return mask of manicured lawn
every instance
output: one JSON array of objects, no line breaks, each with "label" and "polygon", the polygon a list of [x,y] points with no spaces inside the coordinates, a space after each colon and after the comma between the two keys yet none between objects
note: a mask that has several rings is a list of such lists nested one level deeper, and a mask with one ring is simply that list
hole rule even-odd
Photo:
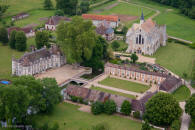
[{"label": "manicured lawn", "polygon": [[12,56],[17,57],[15,58],[19,58],[22,54],[23,56],[24,52],[20,52],[10,49],[9,46],[2,46],[1,42],[0,44],[0,79],[3,78],[3,79],[6,78],[10,78],[11,74],[12,60]]},{"label": "manicured lawn", "polygon": [[161,65],[170,70],[178,75],[182,77],[184,72],[185,73],[186,73],[188,78],[189,78],[193,77],[191,76],[193,65],[195,58],[195,50],[190,48],[187,46],[180,44],[172,42],[173,43],[166,43],[168,44],[164,47],[159,48],[155,54],[154,55],[155,59],[156,57],[156,62]]},{"label": "manicured lawn", "polygon": [[172,93],[172,94],[177,100],[178,101],[184,101],[189,98],[191,93],[190,92],[189,88],[188,88],[185,86],[181,86],[181,87],[177,89],[177,90]]},{"label": "manicured lawn", "polygon": [[119,92],[110,90],[108,89],[98,87],[94,86],[93,86],[89,89],[97,90],[108,93],[112,94],[117,95],[123,96],[128,98],[135,99],[136,97],[132,95]]},{"label": "manicured lawn", "polygon": [[115,78],[108,77],[106,78],[98,83],[100,83],[100,84],[112,87],[121,89],[125,90],[130,91],[141,93],[142,93],[149,89],[150,87],[146,85],[140,84],[133,82],[125,80],[123,80]]},{"label": "manicured lawn", "polygon": [[[66,103],[62,103],[62,104],[57,105],[52,113],[48,115],[40,115],[35,118],[37,121],[37,123],[42,124],[45,122],[49,121],[51,123],[58,122],[60,127],[60,130],[81,130],[79,129],[86,130],[91,128],[91,127],[100,123],[105,123],[109,126],[110,130],[140,130],[141,128],[141,123],[129,119],[118,117],[120,116],[113,116],[115,115],[110,116],[102,114],[97,116],[93,115],[89,113],[79,111],[78,108],[80,107],[70,104]],[[63,124],[66,123],[65,125]]]},{"label": "manicured lawn", "polygon": [[185,40],[189,40],[195,42],[195,36],[194,38],[195,28],[195,20],[193,20],[179,13],[179,10],[176,9],[172,7],[160,4],[157,3],[150,0],[128,0],[129,2],[144,6],[159,10],[162,13],[153,19],[155,20],[160,24],[166,24],[167,26],[167,31],[169,35],[185,39]]}]

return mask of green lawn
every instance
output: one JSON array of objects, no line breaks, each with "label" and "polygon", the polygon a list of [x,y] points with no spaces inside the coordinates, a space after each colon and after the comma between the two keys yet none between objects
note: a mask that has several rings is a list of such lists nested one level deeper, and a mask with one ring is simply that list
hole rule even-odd
[{"label": "green lawn", "polygon": [[15,58],[19,58],[22,54],[23,56],[24,52],[20,52],[10,49],[9,46],[2,46],[1,42],[0,44],[0,79],[3,78],[10,78],[11,74],[12,60],[12,56],[17,57]]},{"label": "green lawn", "polygon": [[162,13],[153,19],[155,20],[160,24],[166,24],[167,26],[167,31],[169,35],[185,39],[185,40],[189,40],[195,42],[195,36],[194,38],[195,30],[195,20],[193,20],[179,13],[179,10],[172,7],[160,4],[157,3],[150,0],[128,0],[129,2],[144,6],[146,6],[155,9],[159,10]]},{"label": "green lawn", "polygon": [[185,86],[181,86],[181,87],[177,89],[177,90],[172,93],[172,94],[177,100],[178,101],[184,101],[189,98],[191,94],[189,88],[188,88]]},{"label": "green lawn", "polygon": [[[65,103],[64,103],[56,106],[51,114],[47,115],[41,115],[36,117],[37,123],[42,124],[45,122],[49,121],[51,123],[58,122],[60,127],[60,130],[81,130],[79,129],[85,130],[89,129],[94,125],[96,125],[100,123],[105,123],[109,126],[110,130],[140,130],[141,128],[141,123],[128,119],[117,116],[111,115],[113,116],[101,114],[96,116],[89,113],[79,111],[78,108],[80,107],[71,104]],[[66,123],[66,125],[63,124]]]},{"label": "green lawn", "polygon": [[54,15],[54,10],[45,10],[41,9],[43,10],[33,10],[29,12],[29,14],[30,16],[22,20],[19,20],[15,22],[15,26],[22,27],[23,27],[30,24],[35,24],[39,25],[44,23],[47,22],[39,19],[42,18],[49,17]]},{"label": "green lawn", "polygon": [[[43,4],[44,0],[1,0],[0,3],[4,3],[8,5],[9,5],[9,7],[5,14],[5,16],[12,16],[22,12],[27,12],[32,10],[41,9],[43,8]],[[55,5],[55,0],[52,0],[53,5]]]},{"label": "green lawn", "polygon": [[146,85],[140,84],[133,82],[125,80],[123,80],[115,78],[107,77],[107,78],[99,82],[100,84],[112,87],[121,89],[125,90],[130,91],[141,93],[142,93],[149,89],[150,87]]},{"label": "green lawn", "polygon": [[186,73],[189,79],[190,78],[192,77],[191,73],[192,73],[193,64],[195,59],[195,50],[190,48],[187,46],[180,44],[172,42],[173,43],[166,43],[168,44],[164,47],[159,48],[155,54],[154,55],[155,59],[156,57],[156,62],[161,65],[170,70],[178,75],[182,77],[184,72],[185,73]]},{"label": "green lawn", "polygon": [[132,95],[119,92],[107,89],[94,86],[93,86],[89,89],[97,90],[108,93],[112,94],[117,95],[123,96],[128,98],[135,99],[136,97]]}]

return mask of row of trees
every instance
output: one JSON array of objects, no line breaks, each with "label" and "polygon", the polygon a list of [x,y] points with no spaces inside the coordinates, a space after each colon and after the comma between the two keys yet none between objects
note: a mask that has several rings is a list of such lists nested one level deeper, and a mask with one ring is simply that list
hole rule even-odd
[{"label": "row of trees", "polygon": [[51,78],[45,78],[41,80],[37,80],[33,77],[29,76],[21,76],[23,77],[14,78],[12,81],[12,85],[0,87],[0,102],[1,100],[0,107],[0,120],[2,121],[6,121],[8,125],[19,124],[21,124],[26,125],[30,123],[31,125],[31,117],[33,114],[42,113],[46,113],[51,112],[55,104],[58,104],[61,100],[60,89],[57,84],[56,80]]},{"label": "row of trees", "polygon": [[[73,15],[85,13],[89,10],[89,5],[90,5],[88,0],[82,0],[79,4],[79,1],[77,0],[56,0],[56,9],[58,9],[57,14],[60,15],[58,14],[63,15],[61,14]],[[45,0],[44,3],[44,8],[48,10],[51,9],[55,8],[54,7],[51,1],[52,0]],[[59,10],[63,12],[64,13],[59,13]]]},{"label": "row of trees", "polygon": [[181,11],[181,13],[186,14],[184,15],[191,17],[189,18],[195,19],[195,0],[153,0],[153,1],[167,5],[171,5],[172,6],[180,9]]},{"label": "row of trees", "polygon": [[58,43],[61,48],[65,54],[67,58],[68,63],[78,63],[83,65],[86,66],[92,67],[93,73],[98,73],[103,71],[104,69],[104,61],[108,60],[111,56],[111,52],[108,48],[108,43],[101,37],[97,36],[94,30],[94,27],[91,21],[86,21],[84,20],[80,17],[74,16],[76,17],[73,17],[72,21],[68,23],[61,23],[57,28],[57,37]]}]

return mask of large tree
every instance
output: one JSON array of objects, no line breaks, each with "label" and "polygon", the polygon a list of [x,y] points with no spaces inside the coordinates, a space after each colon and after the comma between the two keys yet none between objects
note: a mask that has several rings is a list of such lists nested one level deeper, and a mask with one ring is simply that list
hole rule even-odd
[{"label": "large tree", "polygon": [[18,31],[16,34],[15,38],[16,40],[15,46],[18,51],[25,51],[27,46],[26,44],[27,40],[25,33],[22,31]]},{"label": "large tree", "polygon": [[171,94],[165,93],[158,93],[149,100],[146,104],[146,110],[144,116],[144,118],[148,120],[151,123],[155,125],[162,126],[170,126],[174,120],[179,119],[181,115],[182,111],[180,107],[179,108],[179,104],[176,100]]},{"label": "large tree", "polygon": [[80,7],[81,13],[86,13],[89,9],[89,5],[90,5],[88,0],[85,0],[81,2]]},{"label": "large tree", "polygon": [[95,45],[96,41],[96,37],[94,29],[94,26],[93,26],[91,21],[85,21],[80,17],[76,17],[73,17],[72,21],[68,23],[61,23],[57,28],[57,39],[60,46],[66,55],[67,57],[68,62],[73,63],[78,62],[76,63],[81,63],[90,59],[92,55],[93,49]]},{"label": "large tree", "polygon": [[5,27],[1,26],[0,29],[0,42],[1,42],[5,45],[7,42],[8,44],[8,33]]},{"label": "large tree", "polygon": [[27,110],[29,106],[29,100],[30,98],[28,93],[25,88],[26,87],[21,86],[18,88],[17,88],[14,86],[8,86],[0,88],[0,119],[6,121],[8,125],[12,125],[13,123],[12,121],[14,120],[15,123],[22,123],[23,119],[26,118],[27,114]]},{"label": "large tree", "polygon": [[120,112],[126,115],[130,115],[131,111],[131,105],[129,101],[125,100],[124,100],[122,104]]},{"label": "large tree", "polygon": [[6,5],[0,5],[0,22],[1,20],[3,15],[6,11],[8,8],[8,6]]},{"label": "large tree", "polygon": [[17,30],[13,30],[10,35],[9,40],[9,44],[10,48],[15,49],[16,38],[15,37],[17,32],[15,31]]},{"label": "large tree", "polygon": [[51,0],[44,0],[44,9],[49,10],[53,8],[53,5]]},{"label": "large tree", "polygon": [[136,53],[132,53],[130,57],[132,62],[132,63],[136,63],[137,59],[138,61],[138,55],[137,57]]},{"label": "large tree", "polygon": [[36,40],[36,45],[37,49],[39,49],[45,46],[49,47],[49,36],[48,32],[44,31],[38,31],[37,33],[36,31],[35,42]]},{"label": "large tree", "polygon": [[195,94],[193,94],[186,102],[185,108],[185,112],[189,114],[190,115],[193,122],[195,123]]},{"label": "large tree", "polygon": [[77,11],[77,8],[78,0],[56,0],[56,8],[64,11],[65,14],[71,15],[75,15]]}]

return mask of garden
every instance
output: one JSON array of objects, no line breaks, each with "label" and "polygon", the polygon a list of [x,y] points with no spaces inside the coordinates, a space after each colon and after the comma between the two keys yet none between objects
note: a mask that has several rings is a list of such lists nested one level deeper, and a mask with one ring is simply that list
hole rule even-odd
[{"label": "garden", "polygon": [[130,91],[141,93],[143,93],[149,89],[151,87],[146,85],[145,85],[129,81],[115,78],[109,77],[108,77],[103,80],[97,83],[104,85],[112,87],[121,89],[125,90]]}]

